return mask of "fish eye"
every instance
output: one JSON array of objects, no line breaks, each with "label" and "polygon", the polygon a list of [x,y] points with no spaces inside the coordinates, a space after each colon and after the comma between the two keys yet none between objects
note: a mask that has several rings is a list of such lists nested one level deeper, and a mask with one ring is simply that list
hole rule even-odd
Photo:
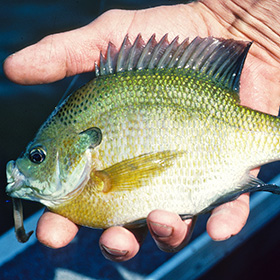
[{"label": "fish eye", "polygon": [[34,163],[39,164],[43,162],[45,160],[46,156],[46,152],[43,147],[39,146],[37,146],[30,150],[29,155],[29,159]]}]

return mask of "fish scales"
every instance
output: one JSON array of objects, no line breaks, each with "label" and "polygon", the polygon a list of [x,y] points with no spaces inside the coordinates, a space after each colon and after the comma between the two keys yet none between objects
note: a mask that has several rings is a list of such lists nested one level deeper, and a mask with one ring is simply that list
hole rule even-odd
[{"label": "fish scales", "polygon": [[[145,66],[147,58],[143,62],[129,61],[129,50],[126,57],[121,57],[125,65],[134,65],[132,69],[109,64],[118,59],[114,57],[100,60],[101,76],[97,66],[97,77],[66,98],[54,111],[40,129],[35,138],[29,145],[24,156],[16,161],[7,164],[8,185],[7,190],[12,196],[40,201],[53,211],[66,217],[78,224],[90,227],[105,228],[116,225],[126,225],[145,218],[152,209],[163,209],[191,217],[210,210],[219,204],[231,200],[246,191],[254,191],[264,189],[278,193],[278,186],[269,187],[260,181],[249,176],[249,170],[265,163],[279,159],[279,118],[241,106],[238,93],[240,75],[247,52],[249,48],[247,44],[230,40],[216,39],[211,37],[204,39],[199,38],[185,46],[185,50],[177,59],[171,56],[176,52],[167,43],[161,57],[149,63],[152,67]],[[191,45],[205,53],[199,63],[195,64],[191,58],[200,56],[194,51],[192,56],[187,48]],[[223,57],[230,49],[234,54],[224,62],[219,62],[216,56]],[[42,163],[35,162],[30,169],[30,161],[40,159],[42,155]],[[209,45],[213,53],[209,56],[207,52]],[[118,67],[123,71],[110,71]],[[34,168],[36,175],[29,172]],[[122,48],[128,47],[124,41]],[[123,52],[116,54],[121,56]]]},{"label": "fish scales", "polygon": [[[89,182],[87,194],[83,192],[76,200],[68,203],[71,210],[66,210],[65,205],[61,206],[61,214],[68,211],[73,213],[70,217],[80,225],[89,210],[85,207],[84,212],[75,210],[72,204],[86,205],[86,200],[90,197],[94,197],[93,204],[102,205],[100,213],[93,213],[94,218],[106,221],[104,214],[109,217],[105,223],[95,227],[107,227],[113,224],[122,224],[131,221],[131,214],[121,210],[127,208],[138,214],[132,220],[146,216],[153,209],[164,209],[181,213],[188,213],[193,214],[192,209],[202,211],[207,205],[201,203],[198,199],[201,193],[207,194],[215,200],[228,191],[227,187],[223,188],[224,183],[227,179],[233,182],[238,178],[245,175],[244,166],[254,167],[257,154],[266,149],[252,150],[253,144],[258,138],[254,135],[250,140],[247,129],[247,118],[253,118],[254,111],[240,109],[238,104],[230,98],[232,94],[221,88],[217,89],[211,82],[197,78],[192,75],[186,77],[184,70],[170,69],[156,72],[152,70],[117,74],[98,78],[94,81],[96,85],[88,85],[92,90],[85,89],[79,105],[87,99],[90,92],[110,92],[107,98],[102,93],[94,99],[99,105],[95,112],[88,109],[88,114],[85,118],[89,123],[80,122],[77,126],[77,131],[81,131],[98,123],[99,128],[103,131],[104,139],[103,143],[96,149],[99,154],[100,165],[97,169],[103,169],[129,158],[161,150],[182,150],[187,151],[186,156],[182,158],[162,175],[149,182],[149,186],[133,191],[133,196],[125,191],[115,194],[108,194],[106,198],[99,198]],[[235,127],[227,126],[228,119],[236,111],[236,122]],[[214,195],[215,191],[208,186],[219,185],[219,193]],[[240,165],[240,169],[229,175],[230,169],[236,169],[235,165]],[[117,215],[109,209],[121,209]],[[113,217],[122,217],[123,221],[113,220]],[[105,135],[115,141],[106,141]],[[214,95],[216,103],[210,104]],[[231,152],[231,147],[240,147]],[[95,223],[90,219],[88,226]],[[167,136],[166,141],[162,142],[162,138]],[[71,98],[65,105],[71,104]],[[189,178],[185,182],[182,178]],[[199,142],[193,140],[200,138]],[[212,123],[213,118],[217,123]],[[59,207],[56,212],[60,213]],[[76,220],[78,214],[80,218]],[[91,118],[95,115],[96,119]]]}]

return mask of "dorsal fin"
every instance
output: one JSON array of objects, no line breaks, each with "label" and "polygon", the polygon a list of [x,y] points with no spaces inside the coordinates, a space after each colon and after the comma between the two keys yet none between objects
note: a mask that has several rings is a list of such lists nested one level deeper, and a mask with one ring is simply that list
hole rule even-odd
[{"label": "dorsal fin", "polygon": [[239,82],[241,73],[246,56],[251,45],[251,42],[237,41],[230,39],[225,39],[210,37],[204,38],[196,37],[190,44],[187,39],[180,43],[178,41],[178,35],[170,44],[167,39],[167,34],[163,36],[161,40],[157,43],[155,39],[155,34],[151,36],[148,42],[145,44],[142,37],[140,33],[131,45],[127,34],[119,51],[116,48],[112,43],[109,43],[107,51],[106,58],[101,54],[99,65],[95,64],[96,76],[102,75],[106,75],[119,72],[145,69],[178,68],[191,69],[201,73],[212,80],[221,84],[224,86],[237,92],[239,91]]}]

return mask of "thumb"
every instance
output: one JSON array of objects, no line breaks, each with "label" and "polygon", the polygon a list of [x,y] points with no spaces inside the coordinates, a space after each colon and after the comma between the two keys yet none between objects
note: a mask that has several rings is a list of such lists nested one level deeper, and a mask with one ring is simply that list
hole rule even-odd
[{"label": "thumb", "polygon": [[123,38],[125,37],[127,30],[123,24],[121,28],[117,27],[125,16],[127,26],[133,17],[133,12],[129,11],[118,11],[116,10],[107,12],[89,24],[76,30],[50,35],[44,38],[36,44],[29,46],[10,56],[5,60],[3,67],[5,75],[13,82],[27,85],[31,84],[50,83],[64,78],[64,77],[86,72],[93,71],[94,67],[94,62],[98,60],[100,51],[105,53],[109,39],[119,47]]}]

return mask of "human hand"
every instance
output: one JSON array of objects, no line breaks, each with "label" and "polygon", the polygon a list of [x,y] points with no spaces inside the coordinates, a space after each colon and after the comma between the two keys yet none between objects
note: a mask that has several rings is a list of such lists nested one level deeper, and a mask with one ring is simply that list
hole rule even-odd
[{"label": "human hand", "polygon": [[[182,39],[189,37],[191,41],[197,35],[204,37],[209,36],[247,40],[255,40],[247,58],[241,78],[241,104],[272,114],[277,114],[280,101],[279,85],[280,41],[277,24],[279,20],[279,7],[271,0],[263,1],[259,4],[252,0],[224,0],[206,0],[201,2],[184,5],[165,6],[139,11],[125,11],[115,10],[107,12],[87,26],[68,32],[48,36],[37,43],[7,58],[4,64],[4,70],[8,78],[17,83],[26,84],[49,83],[71,75],[94,70],[94,61],[98,61],[100,51],[105,53],[109,41],[119,48],[126,33],[133,42],[139,32],[146,42],[154,32],[159,40],[167,32],[171,41],[177,34]],[[166,251],[178,251],[187,243],[191,225],[191,221],[182,221],[177,214],[156,210],[147,217],[147,223],[153,237],[160,248]],[[212,213],[207,225],[207,231],[214,240],[223,240],[239,232],[246,222],[249,211],[249,195],[241,196],[236,200],[217,207]],[[121,227],[113,227],[104,231],[100,239],[101,250],[106,257],[115,261],[123,261],[132,258],[138,251],[146,232],[145,228],[134,232]],[[67,219],[51,212],[45,212],[40,220],[37,229],[37,237],[43,243],[51,247],[58,248],[66,245],[75,237],[79,227]]]}]

